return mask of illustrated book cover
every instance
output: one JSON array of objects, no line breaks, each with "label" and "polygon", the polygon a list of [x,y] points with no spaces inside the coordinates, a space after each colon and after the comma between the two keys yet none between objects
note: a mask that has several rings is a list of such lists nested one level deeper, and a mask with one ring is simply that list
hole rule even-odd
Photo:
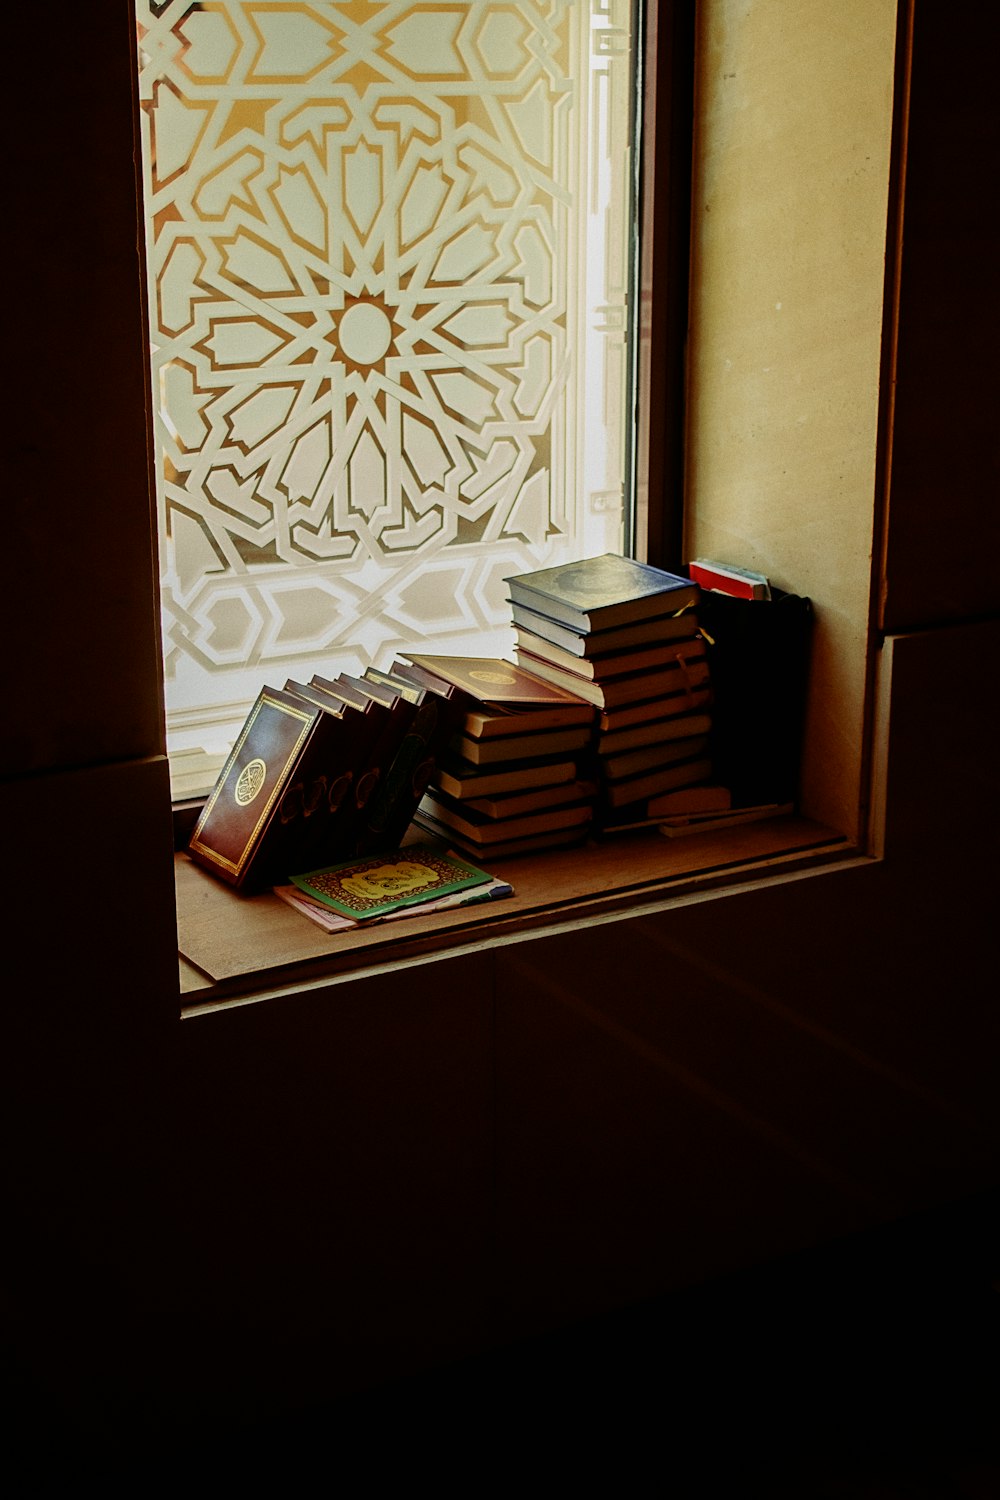
[{"label": "illustrated book cover", "polygon": [[352,931],[363,925],[391,922],[408,917],[419,917],[455,908],[504,899],[514,895],[514,890],[508,881],[492,877],[488,882],[469,889],[438,896],[387,912],[362,924],[357,920],[341,916],[334,910],[309,896],[295,885],[278,885],[273,888],[274,894],[291,907],[330,933]]},{"label": "illustrated book cover", "polygon": [[411,844],[403,848],[291,876],[291,884],[313,899],[341,915],[356,921],[370,920],[402,908],[486,884],[493,878],[489,873],[441,852],[426,844]]}]

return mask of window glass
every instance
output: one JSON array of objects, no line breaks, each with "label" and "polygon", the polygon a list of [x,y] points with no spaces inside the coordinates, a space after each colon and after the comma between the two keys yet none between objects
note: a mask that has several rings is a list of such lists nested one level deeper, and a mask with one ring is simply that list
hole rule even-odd
[{"label": "window glass", "polygon": [[218,746],[231,739],[262,684],[326,669],[357,671],[418,640],[434,650],[507,654],[510,636],[504,575],[626,545],[629,439],[633,26],[630,2],[611,0],[277,3],[273,0],[137,1],[166,692],[170,747]]}]

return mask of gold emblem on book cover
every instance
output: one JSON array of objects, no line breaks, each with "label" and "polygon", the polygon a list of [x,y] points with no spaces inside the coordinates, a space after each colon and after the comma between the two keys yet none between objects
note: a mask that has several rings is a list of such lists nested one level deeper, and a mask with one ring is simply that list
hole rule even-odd
[{"label": "gold emblem on book cover", "polygon": [[266,775],[266,763],[261,759],[257,758],[249,762],[243,769],[238,778],[235,789],[235,798],[238,804],[243,806],[249,805],[256,797],[263,786]]},{"label": "gold emblem on book cover", "polygon": [[354,875],[345,876],[341,882],[344,890],[361,902],[376,902],[392,896],[407,894],[417,891],[427,886],[440,883],[440,877],[437,872],[415,862],[400,862],[393,865],[376,866]]}]

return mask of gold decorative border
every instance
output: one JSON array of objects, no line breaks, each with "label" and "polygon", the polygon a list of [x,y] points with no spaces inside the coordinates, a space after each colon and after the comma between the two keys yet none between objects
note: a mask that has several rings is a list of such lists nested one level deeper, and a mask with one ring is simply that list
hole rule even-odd
[{"label": "gold decorative border", "polygon": [[[261,828],[272,810],[282,788],[289,766],[294,760],[316,720],[316,715],[290,706],[271,696],[265,691],[260,695],[233,748],[213,791],[206,803],[192,836],[189,847],[194,848],[214,863],[238,876],[246,863]],[[200,841],[199,835],[224,789],[231,771],[258,715],[264,706],[270,706],[289,717],[303,720],[303,727],[275,781],[274,787],[249,836],[238,861],[234,862]]]}]

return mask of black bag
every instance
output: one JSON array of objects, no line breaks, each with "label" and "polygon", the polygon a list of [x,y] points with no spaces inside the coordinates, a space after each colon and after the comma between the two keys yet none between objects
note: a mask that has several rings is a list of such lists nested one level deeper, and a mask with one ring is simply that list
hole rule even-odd
[{"label": "black bag", "polygon": [[704,629],[713,696],[710,748],[714,780],[730,788],[734,807],[797,801],[813,607],[809,599],[773,589],[771,600],[747,600],[704,590],[698,605],[698,621]]}]

